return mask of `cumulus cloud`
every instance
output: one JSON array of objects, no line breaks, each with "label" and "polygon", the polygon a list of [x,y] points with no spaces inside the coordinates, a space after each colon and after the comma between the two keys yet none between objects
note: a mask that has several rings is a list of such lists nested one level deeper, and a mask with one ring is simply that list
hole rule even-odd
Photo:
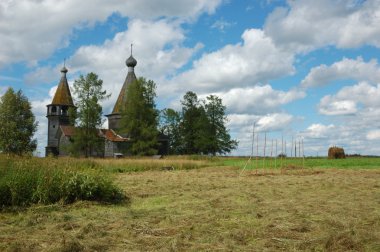
[{"label": "cumulus cloud", "polygon": [[59,79],[60,74],[60,69],[62,69],[62,65],[57,65],[55,66],[50,66],[38,67],[32,71],[27,73],[23,78],[25,83],[25,84],[32,85],[38,85],[43,84],[50,83]]},{"label": "cumulus cloud", "polygon": [[368,132],[366,136],[368,140],[380,140],[380,130],[376,129],[378,130],[372,130]]},{"label": "cumulus cloud", "polygon": [[320,0],[317,1],[303,0],[298,1],[288,1],[288,7],[278,7],[269,15],[266,21],[264,30],[268,36],[272,37],[275,42],[284,46],[296,52],[304,52],[329,45],[335,45],[339,48],[355,48],[364,45],[371,45],[380,47],[380,8],[380,0],[355,1],[357,0],[342,1]]},{"label": "cumulus cloud", "polygon": [[[318,107],[321,114],[331,116],[335,123],[331,125],[316,124],[309,127],[304,133],[309,143],[313,146],[318,146],[322,149],[332,145],[343,146],[348,153],[357,153],[378,155],[380,150],[377,146],[380,144],[379,132],[380,124],[378,119],[380,115],[380,84],[374,85],[365,82],[361,82],[355,85],[343,87],[336,94],[323,97]],[[371,148],[368,148],[369,141],[371,141]],[[316,142],[312,138],[317,138]]]},{"label": "cumulus cloud", "polygon": [[252,127],[255,123],[255,130],[259,132],[266,132],[285,131],[295,120],[294,116],[286,113],[273,113],[265,115],[243,114],[229,114],[228,117],[229,122],[228,123],[228,127],[234,132],[245,132],[251,135]]},{"label": "cumulus cloud", "polygon": [[[328,146],[339,146],[344,148],[346,153],[351,154],[378,155],[380,150],[377,144],[380,144],[379,131],[379,123],[372,119],[367,118],[363,115],[358,115],[350,119],[337,122],[337,124],[331,124],[327,125],[318,123],[310,125],[306,130],[300,133],[300,137],[304,138],[305,146],[310,154],[314,155],[318,154],[327,155]],[[371,121],[374,124],[366,124]],[[363,120],[360,122],[357,120]],[[370,149],[369,144],[371,144]]]},{"label": "cumulus cloud", "polygon": [[325,65],[322,65],[312,68],[307,76],[303,80],[300,85],[305,88],[310,87],[314,87],[326,85],[336,80],[340,80],[353,79],[359,81],[368,81],[372,83],[378,83],[380,80],[380,67],[376,59],[373,59],[368,62],[366,62],[360,57],[356,59],[350,59],[344,58],[344,59],[329,66]]},{"label": "cumulus cloud", "polygon": [[93,25],[99,22],[104,22],[112,14],[117,13],[124,17],[128,17],[144,19],[156,19],[161,17],[176,18],[182,20],[190,20],[195,18],[200,14],[205,12],[209,13],[213,13],[217,7],[221,4],[222,0],[186,0],[174,1],[160,0],[156,1],[142,0],[132,0],[128,1],[118,0],[105,1],[99,0],[86,0],[80,1],[70,0],[58,2],[54,0],[22,0],[18,1],[0,1],[0,14],[2,21],[0,24],[0,40],[3,44],[0,48],[0,67],[13,63],[23,61],[37,61],[45,58],[51,55],[56,49],[63,48],[69,45],[71,36],[74,30],[79,30]]},{"label": "cumulus cloud", "polygon": [[[79,73],[85,74],[89,72],[94,72],[98,74],[99,78],[103,80],[103,85],[107,92],[112,94],[111,98],[103,102],[103,109],[104,113],[109,113],[120,91],[122,85],[127,74],[127,68],[124,61],[130,56],[130,43],[133,42],[133,55],[138,61],[135,71],[137,76],[143,76],[156,81],[156,83],[164,82],[167,77],[175,73],[176,70],[184,65],[194,53],[202,47],[199,43],[193,48],[189,48],[181,46],[185,37],[184,32],[176,22],[169,22],[168,20],[148,21],[134,19],[128,23],[129,29],[123,32],[119,32],[111,39],[106,41],[101,45],[89,45],[78,48],[72,56],[67,61],[67,67],[69,70],[68,78],[72,80],[77,77]],[[60,78],[59,70],[62,66],[50,66],[38,68],[34,72],[30,72],[25,78],[30,83],[38,83],[52,81]]]},{"label": "cumulus cloud", "polygon": [[258,115],[264,115],[262,114],[272,113],[280,110],[281,106],[289,103],[295,100],[300,99],[305,97],[305,92],[295,89],[288,91],[274,90],[269,84],[262,86],[258,86],[243,88],[234,88],[222,93],[215,93],[220,97],[221,97],[228,110],[229,113],[250,113]]},{"label": "cumulus cloud", "polygon": [[363,111],[369,110],[372,111],[377,108],[380,104],[380,84],[372,85],[366,82],[361,82],[356,85],[352,86],[347,86],[343,88],[335,95],[328,95],[323,97],[318,107],[321,114],[330,115],[344,115],[353,114],[357,113],[359,109],[359,104],[362,108],[360,109]]},{"label": "cumulus cloud", "polygon": [[287,114],[280,114],[277,113],[273,114],[265,115],[258,120],[257,125],[258,131],[267,132],[276,131],[280,131],[284,129],[290,125],[290,124],[294,119],[293,115]]},{"label": "cumulus cloud", "polygon": [[309,138],[317,139],[324,138],[329,138],[332,131],[336,129],[335,125],[331,124],[329,125],[325,125],[317,123],[318,124],[313,124],[308,127],[303,133],[302,136]]},{"label": "cumulus cloud", "polygon": [[292,54],[276,47],[271,38],[266,36],[262,30],[254,29],[249,29],[244,32],[242,36],[243,43],[239,43],[234,45],[228,45],[217,51],[205,54],[198,60],[193,62],[193,68],[183,73],[176,77],[171,81],[171,85],[167,85],[167,90],[175,90],[183,92],[185,90],[191,90],[202,93],[219,91],[239,87],[246,87],[254,85],[258,83],[264,83],[271,79],[294,73],[293,62],[294,58]]},{"label": "cumulus cloud", "polygon": [[351,100],[338,100],[333,96],[329,95],[322,98],[320,103],[319,106],[319,113],[332,116],[333,115],[348,115],[353,114],[357,112],[356,102]]}]

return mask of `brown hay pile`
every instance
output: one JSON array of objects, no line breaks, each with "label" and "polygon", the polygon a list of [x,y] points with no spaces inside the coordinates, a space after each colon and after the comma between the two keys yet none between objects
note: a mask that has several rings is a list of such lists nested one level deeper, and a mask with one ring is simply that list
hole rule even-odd
[{"label": "brown hay pile", "polygon": [[341,159],[345,158],[345,153],[343,148],[338,147],[334,146],[335,147],[330,147],[328,151],[328,158],[331,159]]}]

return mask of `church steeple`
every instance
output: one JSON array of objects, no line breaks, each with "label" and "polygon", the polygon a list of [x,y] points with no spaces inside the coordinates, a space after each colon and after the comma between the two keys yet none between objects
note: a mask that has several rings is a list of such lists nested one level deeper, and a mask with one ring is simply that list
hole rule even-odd
[{"label": "church steeple", "polygon": [[66,75],[68,71],[64,62],[64,66],[61,70],[61,78],[51,104],[47,105],[47,113],[46,117],[48,118],[48,138],[46,150],[46,156],[51,155],[59,155],[58,143],[57,132],[60,126],[65,125],[70,125],[69,114],[68,112],[70,107],[75,108],[71,94]]},{"label": "church steeple", "polygon": [[132,49],[133,45],[131,43],[131,53],[130,57],[125,61],[126,65],[128,68],[128,73],[121,89],[118,97],[111,114],[107,115],[109,122],[109,129],[118,130],[120,126],[121,112],[123,107],[126,103],[127,96],[126,94],[128,86],[135,81],[137,81],[136,75],[135,74],[134,69],[137,64],[137,60],[132,56]]},{"label": "church steeple", "polygon": [[62,73],[60,81],[53,99],[51,104],[54,105],[61,105],[74,106],[70,90],[68,84],[66,75],[68,71],[66,67],[65,66],[65,62],[64,65],[62,69],[61,68],[61,73]]}]

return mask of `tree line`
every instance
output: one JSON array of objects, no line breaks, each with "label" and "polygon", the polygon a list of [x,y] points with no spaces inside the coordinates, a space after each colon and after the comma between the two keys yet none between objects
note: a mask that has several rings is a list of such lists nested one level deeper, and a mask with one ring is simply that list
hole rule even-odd
[{"label": "tree line", "polygon": [[184,96],[181,102],[182,110],[179,112],[169,108],[161,111],[161,119],[160,128],[161,132],[169,137],[169,154],[206,154],[208,155],[225,154],[230,152],[237,147],[237,141],[232,139],[226,127],[227,119],[225,113],[226,107],[222,104],[222,99],[215,95],[210,95],[203,99],[199,99],[195,92],[188,91]]},{"label": "tree line", "polygon": [[[122,108],[121,128],[119,133],[127,136],[131,139],[129,149],[131,155],[155,155],[159,147],[158,137],[164,137],[168,138],[168,148],[169,154],[199,154],[210,155],[225,154],[230,152],[237,147],[237,141],[232,139],[226,126],[227,118],[225,114],[226,108],[222,103],[222,99],[214,95],[210,95],[201,100],[194,92],[188,91],[181,101],[181,111],[167,108],[160,111],[156,107],[156,84],[151,80],[140,78],[129,85],[126,91],[126,102]],[[85,76],[81,75],[74,83],[74,94],[76,95],[75,108],[69,110],[70,120],[75,127],[75,134],[68,150],[72,153],[83,153],[88,157],[93,150],[100,151],[104,148],[104,141],[99,136],[98,131],[104,122],[102,118],[102,109],[100,102],[111,96],[102,88],[103,81],[94,73],[90,73]],[[0,152],[20,154],[34,151],[36,147],[36,140],[32,139],[37,127],[30,103],[21,91],[16,92],[10,87],[0,100]]]}]

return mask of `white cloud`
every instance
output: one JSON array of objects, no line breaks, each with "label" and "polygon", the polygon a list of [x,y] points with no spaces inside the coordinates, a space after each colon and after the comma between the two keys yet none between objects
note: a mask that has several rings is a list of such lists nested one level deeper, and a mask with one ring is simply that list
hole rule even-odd
[{"label": "white cloud", "polygon": [[380,140],[380,130],[376,129],[378,130],[372,130],[368,132],[366,136],[368,140]]},{"label": "white cloud", "polygon": [[286,130],[289,126],[296,119],[292,115],[284,113],[273,113],[265,115],[243,114],[229,114],[228,117],[229,122],[228,123],[228,127],[230,127],[232,131],[239,132],[249,132],[249,135],[252,131],[252,127],[255,123],[256,127],[255,130],[261,132],[268,131],[266,132],[282,131]]},{"label": "white cloud", "polygon": [[356,85],[344,87],[335,95],[328,95],[322,98],[319,107],[319,113],[327,115],[343,115],[354,114],[359,111],[359,106],[362,106],[361,111],[367,111],[365,110],[372,111],[376,108],[380,106],[380,84],[375,85],[371,85],[366,82],[361,82]]},{"label": "white cloud", "polygon": [[167,85],[163,91],[173,90],[179,92],[190,90],[201,93],[213,92],[223,90],[228,90],[232,88],[253,86],[258,83],[264,83],[271,79],[286,75],[292,74],[294,70],[292,63],[294,59],[292,54],[277,48],[273,43],[270,37],[267,37],[262,30],[255,29],[245,30],[242,36],[243,44],[228,45],[217,51],[203,55],[200,59],[193,62],[193,68],[179,75],[171,81],[171,85]]},{"label": "white cloud", "polygon": [[293,115],[287,114],[280,114],[274,113],[276,114],[271,114],[264,116],[259,119],[257,123],[258,128],[257,126],[258,131],[267,132],[276,131],[280,131],[286,129],[291,123],[294,119]]},{"label": "white cloud", "polygon": [[[328,147],[335,146],[343,147],[346,153],[351,154],[378,155],[380,150],[377,146],[380,144],[379,131],[377,130],[379,127],[379,123],[376,123],[376,118],[370,119],[362,115],[358,115],[351,118],[337,122],[337,124],[324,125],[319,123],[313,124],[299,135],[304,138],[305,144],[305,148],[310,153],[314,155],[318,154],[327,155]],[[378,128],[375,131],[374,128]],[[368,142],[369,139],[372,142]]]},{"label": "white cloud", "polygon": [[368,81],[372,83],[378,83],[380,80],[380,67],[376,59],[372,59],[371,61],[367,62],[363,61],[360,57],[356,59],[357,60],[344,58],[342,61],[336,62],[330,66],[322,65],[312,68],[309,73],[304,79],[301,83],[301,87],[314,87],[326,85],[336,80],[353,79],[359,81]]},{"label": "white cloud", "polygon": [[177,23],[166,20],[152,21],[133,20],[128,23],[128,30],[119,33],[111,40],[107,40],[103,45],[97,46],[92,45],[80,47],[69,60],[72,66],[75,70],[90,71],[114,71],[113,75],[126,68],[125,61],[130,55],[130,44],[134,42],[133,53],[138,63],[136,69],[140,76],[153,77],[161,77],[169,74],[173,74],[175,70],[187,62],[189,58],[200,46],[198,45],[194,48],[181,47],[181,44],[185,38],[184,32]]},{"label": "white cloud", "polygon": [[366,82],[361,82],[355,85],[343,87],[336,94],[323,97],[319,105],[319,111],[321,114],[328,115],[334,120],[334,124],[326,126],[321,124],[316,124],[309,127],[304,133],[308,143],[316,148],[318,147],[320,152],[324,147],[327,152],[327,146],[335,145],[344,147],[347,153],[354,153],[378,155],[380,150],[379,146],[380,142],[379,134],[380,122],[378,119],[380,116],[380,84],[372,85]]},{"label": "white cloud", "polygon": [[57,65],[53,67],[52,66],[38,67],[34,70],[33,71],[28,73],[23,77],[25,84],[32,85],[37,85],[49,83],[59,80],[60,73],[59,75],[60,70],[62,67],[62,65]]},{"label": "white cloud", "polygon": [[0,12],[2,21],[0,24],[0,40],[3,44],[0,48],[0,67],[13,63],[23,61],[34,62],[47,57],[51,55],[56,49],[63,48],[69,45],[72,34],[74,30],[79,30],[93,25],[98,22],[104,22],[112,13],[117,13],[124,17],[126,16],[134,18],[151,19],[156,19],[162,17],[176,18],[182,20],[192,20],[202,13],[213,13],[217,7],[221,4],[222,0],[186,0],[174,1],[161,0],[157,1],[141,0],[132,0],[128,1],[118,0],[103,1],[101,0],[84,0],[80,1],[70,0],[65,1],[45,0],[21,0],[17,1],[0,1]]},{"label": "white cloud", "polygon": [[316,1],[304,0],[297,1],[288,1],[289,7],[278,7],[267,18],[264,29],[267,35],[273,38],[275,42],[297,52],[302,52],[329,45],[335,45],[339,48],[355,48],[364,45],[371,45],[380,47],[380,8],[380,0],[355,1],[357,0],[342,1],[320,0]]},{"label": "white cloud", "polygon": [[[201,46],[200,43],[193,48],[182,47],[181,45],[185,37],[184,32],[176,22],[170,22],[166,20],[151,21],[135,20],[130,21],[128,25],[129,29],[123,32],[118,33],[110,40],[105,41],[103,45],[90,45],[81,47],[67,60],[68,76],[70,80],[76,78],[79,73],[86,74],[89,72],[94,72],[98,74],[99,78],[103,80],[103,88],[113,95],[103,103],[103,110],[105,114],[110,112],[118,95],[127,74],[127,68],[124,61],[130,56],[130,50],[129,43],[134,42],[133,53],[138,62],[135,71],[138,77],[143,76],[149,79],[153,79],[158,84],[162,82],[165,84],[166,77],[175,73],[177,69],[183,66],[189,59]],[[38,68],[35,72],[30,73],[24,78],[31,83],[40,83],[46,81],[59,80],[59,69],[63,66],[59,66]]]},{"label": "white cloud", "polygon": [[269,84],[262,86],[258,86],[243,88],[234,88],[222,93],[216,93],[217,96],[221,97],[228,110],[229,113],[249,113],[259,115],[275,112],[280,110],[280,107],[293,101],[299,99],[304,98],[306,94],[302,91],[294,89],[288,91],[274,90]]},{"label": "white cloud", "polygon": [[331,132],[336,129],[335,125],[331,124],[326,126],[326,125],[321,124],[317,123],[318,124],[313,124],[308,127],[303,133],[302,136],[309,138],[318,139],[323,138],[327,138],[329,137]]},{"label": "white cloud", "polygon": [[329,95],[322,98],[320,103],[319,106],[319,113],[332,116],[333,115],[346,115],[353,114],[357,112],[356,102],[355,101],[347,100],[336,100],[334,96]]}]

